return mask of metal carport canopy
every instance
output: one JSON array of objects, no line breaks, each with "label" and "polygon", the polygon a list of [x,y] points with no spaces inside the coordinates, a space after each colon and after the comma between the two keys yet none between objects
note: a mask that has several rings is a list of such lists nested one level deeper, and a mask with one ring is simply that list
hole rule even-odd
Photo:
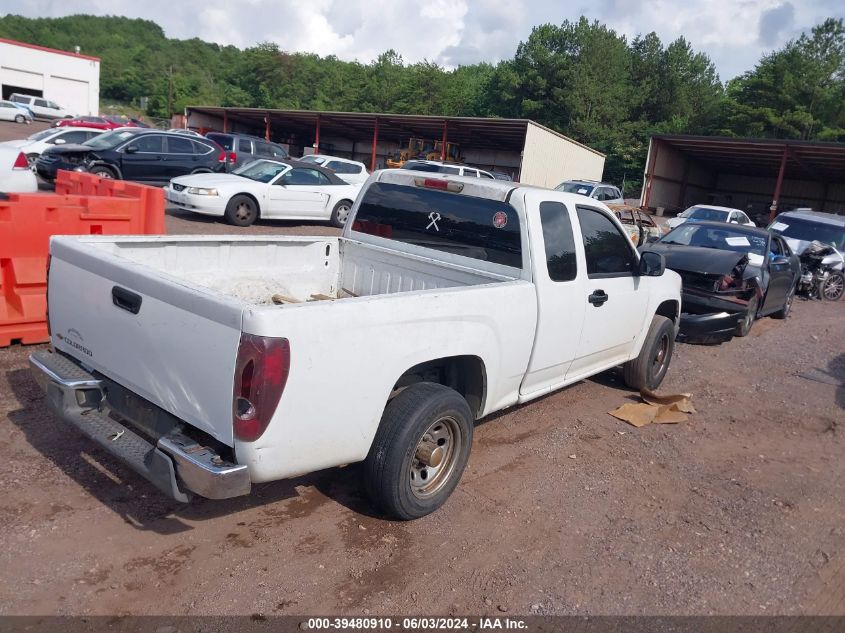
[{"label": "metal carport canopy", "polygon": [[718,172],[729,172],[749,176],[777,176],[785,156],[785,170],[788,178],[802,177],[818,181],[845,181],[845,143],[816,142],[778,139],[743,138],[671,135],[655,135],[653,139],[670,146],[703,166]]},{"label": "metal carport canopy", "polygon": [[378,138],[400,141],[412,136],[440,140],[443,134],[444,121],[447,128],[449,141],[481,149],[507,150],[521,152],[524,147],[529,119],[513,119],[435,116],[381,113],[366,113],[226,107],[188,106],[185,111],[226,118],[229,124],[236,122],[263,130],[266,124],[265,117],[269,118],[270,129],[274,132],[281,131],[306,137],[313,137],[319,123],[321,137],[331,136],[359,140],[371,140],[378,124]]}]

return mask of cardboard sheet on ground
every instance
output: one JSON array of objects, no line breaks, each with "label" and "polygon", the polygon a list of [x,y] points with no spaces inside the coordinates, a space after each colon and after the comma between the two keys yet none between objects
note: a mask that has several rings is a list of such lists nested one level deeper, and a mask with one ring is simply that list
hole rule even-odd
[{"label": "cardboard sheet on ground", "polygon": [[609,412],[609,414],[636,427],[641,427],[652,423],[661,424],[675,424],[688,420],[687,413],[696,413],[691,401],[692,395],[687,393],[664,395],[660,395],[648,390],[642,390],[640,396],[644,402],[640,403],[629,403]]}]

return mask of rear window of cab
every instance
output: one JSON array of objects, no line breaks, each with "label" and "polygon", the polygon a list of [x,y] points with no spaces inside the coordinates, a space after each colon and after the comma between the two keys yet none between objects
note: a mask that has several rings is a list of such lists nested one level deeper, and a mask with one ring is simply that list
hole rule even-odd
[{"label": "rear window of cab", "polygon": [[504,202],[443,191],[377,182],[370,186],[361,202],[352,227],[355,231],[515,268],[522,268],[521,233],[518,213],[512,206]]}]

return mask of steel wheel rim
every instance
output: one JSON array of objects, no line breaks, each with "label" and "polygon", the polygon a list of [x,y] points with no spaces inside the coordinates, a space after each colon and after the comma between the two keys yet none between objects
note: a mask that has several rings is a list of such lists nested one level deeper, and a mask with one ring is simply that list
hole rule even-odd
[{"label": "steel wheel rim", "polygon": [[100,171],[99,171],[95,174],[97,175],[101,178],[106,179],[113,179],[111,172],[104,170]]},{"label": "steel wheel rim", "polygon": [[659,343],[658,348],[654,356],[652,364],[653,376],[656,377],[662,372],[667,362],[669,353],[669,339],[668,335],[664,333],[661,337]]},{"label": "steel wheel rim", "polygon": [[843,277],[839,275],[833,275],[826,282],[823,289],[824,296],[828,300],[834,301],[839,299],[845,289],[845,282],[843,282]]},{"label": "steel wheel rim", "polygon": [[241,203],[236,206],[235,210],[235,214],[238,220],[247,220],[251,215],[252,211],[248,203]]},{"label": "steel wheel rim", "polygon": [[345,224],[348,218],[349,212],[352,206],[343,204],[338,207],[337,216],[338,222],[341,224]]},{"label": "steel wheel rim", "polygon": [[[409,470],[409,480],[411,491],[417,498],[424,499],[439,493],[451,478],[455,470],[461,449],[462,437],[458,423],[453,417],[447,416],[437,420],[423,433],[414,450]],[[421,455],[433,447],[440,451],[436,465],[427,464]]]}]

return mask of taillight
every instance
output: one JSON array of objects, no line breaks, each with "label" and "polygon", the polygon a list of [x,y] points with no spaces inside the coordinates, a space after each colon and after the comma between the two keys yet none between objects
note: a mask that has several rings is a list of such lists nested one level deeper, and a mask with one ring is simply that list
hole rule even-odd
[{"label": "taillight", "polygon": [[225,150],[221,149],[217,160],[221,163],[225,163],[227,159]]},{"label": "taillight", "polygon": [[13,165],[13,169],[29,169],[29,165],[27,160],[25,154],[21,152],[17,157]]},{"label": "taillight", "polygon": [[229,152],[228,159],[229,157],[229,162],[234,164],[237,160],[237,156],[236,152]]},{"label": "taillight", "polygon": [[241,441],[255,441],[263,434],[276,410],[286,384],[290,368],[290,350],[289,341],[284,338],[264,337],[243,333],[240,340],[235,371],[233,394],[233,430],[235,438]]}]

